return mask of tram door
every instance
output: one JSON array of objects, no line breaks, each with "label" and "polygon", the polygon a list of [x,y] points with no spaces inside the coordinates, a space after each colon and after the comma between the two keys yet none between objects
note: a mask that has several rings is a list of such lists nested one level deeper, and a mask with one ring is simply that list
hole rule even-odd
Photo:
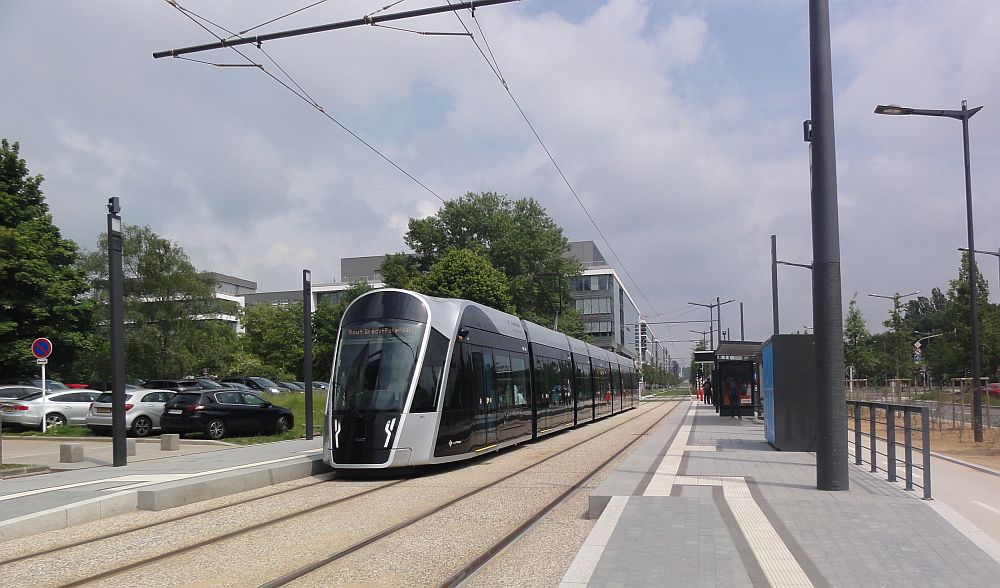
[{"label": "tram door", "polygon": [[473,385],[477,400],[477,407],[473,425],[474,431],[474,447],[483,447],[497,443],[498,418],[498,401],[494,379],[494,368],[492,350],[477,346],[471,346],[473,374]]}]

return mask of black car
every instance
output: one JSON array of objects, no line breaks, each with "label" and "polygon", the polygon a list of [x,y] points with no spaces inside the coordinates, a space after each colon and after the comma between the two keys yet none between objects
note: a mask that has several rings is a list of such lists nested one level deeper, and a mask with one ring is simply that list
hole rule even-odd
[{"label": "black car", "polygon": [[143,388],[154,389],[168,390],[176,392],[196,391],[208,387],[194,379],[154,379],[143,382]]},{"label": "black car", "polygon": [[258,376],[233,376],[231,377],[223,378],[221,382],[224,386],[228,383],[238,383],[260,392],[267,392],[275,394],[279,394],[290,393],[289,389],[274,382],[266,378]]},{"label": "black car", "polygon": [[203,433],[207,438],[219,440],[232,433],[255,434],[281,434],[293,427],[293,414],[289,409],[274,405],[252,392],[225,389],[219,390],[178,393],[166,403],[160,421],[161,430],[165,433]]}]

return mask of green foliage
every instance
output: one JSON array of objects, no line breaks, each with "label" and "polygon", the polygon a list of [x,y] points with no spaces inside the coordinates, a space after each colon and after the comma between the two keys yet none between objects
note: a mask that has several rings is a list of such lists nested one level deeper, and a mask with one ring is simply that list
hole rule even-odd
[{"label": "green foliage", "polygon": [[440,256],[439,260],[431,266],[427,273],[413,281],[415,289],[431,296],[468,299],[507,312],[512,311],[509,287],[506,277],[491,264],[489,260],[469,249],[452,249]]},{"label": "green foliage", "polygon": [[404,289],[413,289],[412,284],[414,280],[420,276],[420,270],[418,262],[415,258],[404,253],[389,254],[384,258],[380,272],[385,283],[388,287]]},{"label": "green foliage", "polygon": [[286,306],[279,306],[267,304],[260,304],[247,307],[243,319],[245,333],[243,337],[245,350],[258,357],[266,368],[263,373],[251,373],[251,375],[260,375],[274,379],[290,379],[290,374],[301,374],[304,356],[303,319],[303,304],[297,303]]},{"label": "green foliage", "polygon": [[[551,325],[560,309],[559,300],[564,301],[559,320],[559,329],[575,336],[584,335],[574,310],[567,308],[569,299],[568,279],[581,273],[580,263],[563,256],[569,244],[562,231],[533,198],[515,200],[492,192],[479,193],[472,193],[448,202],[433,216],[422,219],[410,219],[405,241],[416,252],[416,260],[409,262],[395,256],[383,271],[383,276],[391,276],[393,285],[415,284],[415,271],[427,273],[452,250],[465,250],[485,259],[506,278],[507,294],[496,292],[488,297],[494,301],[509,297],[511,312],[539,324]],[[490,282],[474,289],[468,282],[464,287],[482,293],[489,288],[499,288],[501,284],[489,271],[477,274]],[[436,276],[431,283],[444,289],[449,280],[448,276]],[[453,282],[447,289],[456,288]],[[453,268],[456,260],[449,260]]]},{"label": "green foliage", "polygon": [[857,293],[855,293],[850,302],[847,316],[844,323],[844,343],[845,365],[854,367],[855,378],[863,378],[873,375],[876,365],[876,358],[872,343],[872,336],[868,330],[866,322],[857,304]]},{"label": "green foliage", "polygon": [[[214,298],[213,278],[196,270],[180,246],[159,236],[148,227],[123,225],[123,252],[126,372],[131,377],[154,378],[173,378],[208,370],[215,373],[224,372],[239,348],[237,337],[231,326],[215,317],[238,316],[239,309],[234,303]],[[92,329],[101,339],[90,348],[90,373],[80,372],[85,380],[106,380],[110,378],[108,315],[108,268],[106,259],[107,235],[101,234],[95,251],[85,254],[81,266],[90,278],[92,299],[98,307]]]},{"label": "green foliage", "polygon": [[78,354],[88,346],[86,328],[93,305],[79,299],[88,286],[77,266],[78,248],[73,241],[62,238],[59,229],[54,225],[40,185],[44,178],[40,175],[30,176],[25,160],[19,158],[19,143],[0,142],[0,252],[0,340],[0,374],[8,377],[34,373],[38,369],[30,352],[31,342],[38,337],[47,337],[53,341],[54,348],[50,360],[54,376],[77,359]]}]

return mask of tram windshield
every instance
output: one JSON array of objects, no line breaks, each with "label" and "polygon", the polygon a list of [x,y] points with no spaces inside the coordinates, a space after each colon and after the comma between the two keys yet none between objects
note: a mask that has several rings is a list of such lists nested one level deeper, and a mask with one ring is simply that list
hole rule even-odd
[{"label": "tram windshield", "polygon": [[340,348],[334,372],[334,410],[358,412],[365,411],[382,411],[401,412],[409,389],[425,328],[424,324],[412,321],[397,319],[383,319],[355,323],[342,328]]}]

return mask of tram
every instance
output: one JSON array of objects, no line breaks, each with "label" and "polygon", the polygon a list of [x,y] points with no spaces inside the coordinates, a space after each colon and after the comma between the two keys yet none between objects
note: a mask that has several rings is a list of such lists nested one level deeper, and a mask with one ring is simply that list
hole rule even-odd
[{"label": "tram", "polygon": [[324,461],[336,469],[369,469],[409,467],[468,459],[634,408],[638,401],[638,375],[633,360],[487,306],[465,300],[436,298],[410,291],[386,288],[371,291],[355,299],[346,310],[339,330],[327,402],[324,431]]}]

